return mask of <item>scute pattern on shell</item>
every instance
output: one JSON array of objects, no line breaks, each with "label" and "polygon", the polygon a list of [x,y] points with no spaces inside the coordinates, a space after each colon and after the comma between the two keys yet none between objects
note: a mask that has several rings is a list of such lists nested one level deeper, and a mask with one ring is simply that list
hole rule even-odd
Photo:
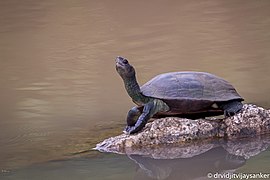
[{"label": "scute pattern on shell", "polygon": [[220,101],[227,101],[237,99],[242,99],[242,97],[238,94],[233,86],[225,80],[218,77],[209,73],[201,72],[190,72],[173,72],[169,73],[161,74],[155,77],[143,85],[141,88],[142,93],[146,96],[152,97],[160,99],[171,99],[178,100],[185,99],[206,100],[215,102]]}]

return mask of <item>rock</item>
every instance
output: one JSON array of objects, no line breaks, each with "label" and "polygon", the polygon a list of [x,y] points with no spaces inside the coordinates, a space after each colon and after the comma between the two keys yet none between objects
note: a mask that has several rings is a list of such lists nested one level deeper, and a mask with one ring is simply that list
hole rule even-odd
[{"label": "rock", "polygon": [[192,148],[193,154],[197,154],[196,149],[200,150],[194,146],[194,142],[198,143],[202,140],[207,140],[217,138],[223,138],[230,139],[260,135],[270,132],[270,111],[252,104],[245,104],[240,112],[234,116],[222,119],[218,119],[214,117],[207,119],[200,119],[194,120],[175,117],[168,117],[154,120],[153,122],[147,123],[143,130],[137,134],[129,135],[124,134],[104,140],[104,141],[96,145],[96,149],[100,151],[120,153],[132,153],[137,152],[137,154],[147,149],[157,149],[154,147],[165,145],[170,145],[180,144],[184,146],[191,142],[192,142],[194,147]]},{"label": "rock", "polygon": [[245,104],[241,112],[232,117],[226,118],[223,121],[226,128],[225,129],[225,135],[229,137],[229,138],[238,137],[246,137],[261,134],[263,134],[270,131],[270,110],[265,110],[264,108],[249,104]]}]

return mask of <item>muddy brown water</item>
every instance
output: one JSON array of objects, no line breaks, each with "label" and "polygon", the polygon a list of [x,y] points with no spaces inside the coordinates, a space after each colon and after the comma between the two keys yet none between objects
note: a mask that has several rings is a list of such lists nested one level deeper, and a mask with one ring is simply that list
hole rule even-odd
[{"label": "muddy brown water", "polygon": [[[74,154],[91,149],[97,143],[105,138],[121,133],[124,126],[126,113],[134,105],[126,93],[121,79],[115,70],[115,57],[119,55],[126,57],[136,67],[138,83],[143,84],[157,74],[173,71],[203,71],[212,73],[222,77],[232,83],[240,94],[245,98],[245,102],[257,104],[270,109],[270,1],[266,0],[255,1],[251,0],[210,0],[200,1],[174,0],[168,1],[158,0],[140,1],[122,0],[112,1],[106,0],[100,1],[94,0],[90,1],[82,0],[73,1],[69,0],[54,1],[28,0],[24,1],[14,0],[0,2],[0,132],[0,174],[13,176],[13,170],[29,167],[34,168],[41,168],[33,164],[59,159],[71,158]],[[98,160],[99,165],[114,168],[112,163],[106,166],[106,159],[114,163],[112,155],[104,155],[90,150],[87,155]],[[132,163],[121,157],[123,168],[125,163]],[[258,164],[256,158],[248,162]],[[125,171],[119,168],[116,173]],[[265,156],[270,157],[269,151]],[[49,164],[45,168],[55,165]]]}]

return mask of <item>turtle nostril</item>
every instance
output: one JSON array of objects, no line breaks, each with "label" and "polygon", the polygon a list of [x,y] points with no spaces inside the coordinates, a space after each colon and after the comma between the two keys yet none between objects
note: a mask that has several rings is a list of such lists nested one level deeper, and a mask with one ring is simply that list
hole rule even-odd
[{"label": "turtle nostril", "polygon": [[115,62],[117,62],[122,61],[122,57],[118,56],[117,56],[115,60]]}]

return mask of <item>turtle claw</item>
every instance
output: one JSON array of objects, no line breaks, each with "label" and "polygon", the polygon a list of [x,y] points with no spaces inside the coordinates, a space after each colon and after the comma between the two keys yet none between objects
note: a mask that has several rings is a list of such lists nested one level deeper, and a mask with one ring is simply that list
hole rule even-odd
[{"label": "turtle claw", "polygon": [[125,135],[129,135],[129,133],[125,130],[123,130],[123,132]]},{"label": "turtle claw", "polygon": [[135,126],[126,126],[126,127],[123,132],[126,134],[128,134],[128,135],[136,133],[138,131]]},{"label": "turtle claw", "polygon": [[129,135],[131,130],[132,126],[126,126],[124,130],[123,131],[124,134]]},{"label": "turtle claw", "polygon": [[227,109],[224,113],[225,117],[231,117],[235,115],[237,113],[233,111],[228,111]]}]

